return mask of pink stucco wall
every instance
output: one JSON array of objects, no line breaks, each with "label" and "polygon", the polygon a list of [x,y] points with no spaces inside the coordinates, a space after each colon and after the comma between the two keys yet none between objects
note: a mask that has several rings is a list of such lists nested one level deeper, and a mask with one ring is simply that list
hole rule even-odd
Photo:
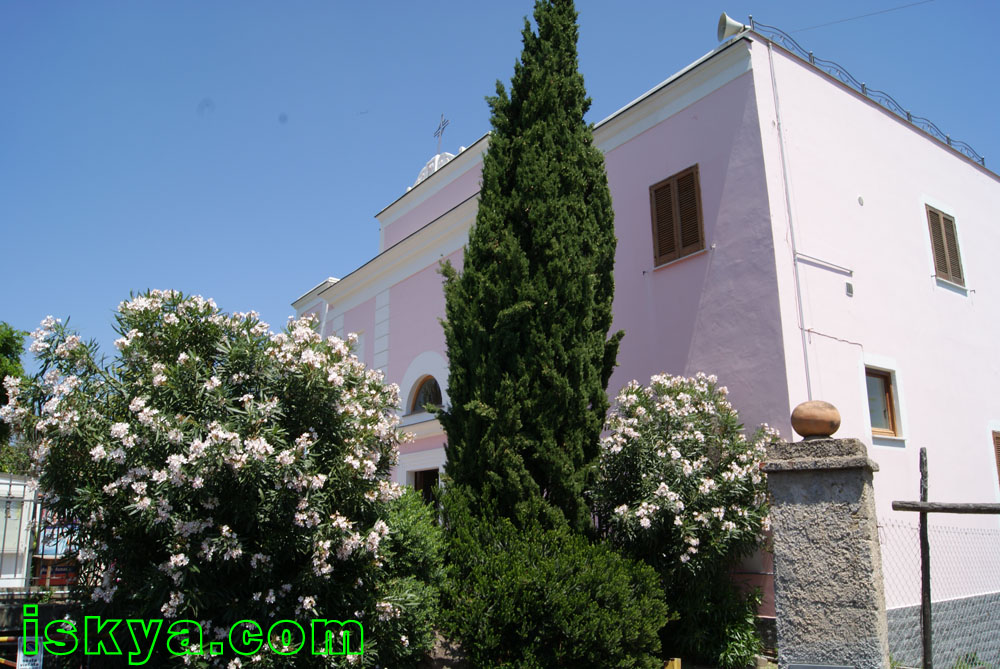
[{"label": "pink stucco wall", "polygon": [[[840,435],[862,437],[881,469],[875,479],[879,516],[888,517],[892,499],[916,499],[918,448],[928,447],[931,499],[939,501],[994,502],[1000,498],[989,424],[1000,419],[1000,397],[996,392],[1000,358],[994,335],[1000,330],[1000,303],[995,292],[1000,282],[994,251],[1000,247],[1000,228],[995,224],[1000,180],[859,95],[834,85],[798,60],[776,49],[773,54],[774,74],[788,173],[795,251],[837,266],[803,260],[798,262],[812,395],[838,405],[844,419]],[[891,368],[896,375],[902,433],[901,440],[872,438],[863,376],[865,364]],[[955,289],[935,279],[925,203],[955,216],[967,290]],[[1000,517],[938,517],[931,522],[999,526]],[[765,46],[756,46],[762,61],[767,56]],[[848,297],[846,283],[852,283],[854,296]]]},{"label": "pink stucco wall", "polygon": [[[717,374],[731,392],[731,399],[749,426],[765,421],[788,433],[788,410],[769,213],[752,73],[744,74],[662,123],[609,152],[605,157],[615,211],[618,241],[615,274],[614,328],[626,330],[608,392],[614,393],[632,378],[646,384],[652,374],[660,372],[689,375],[700,371]],[[698,164],[707,251],[654,269],[649,187],[694,164]]]},{"label": "pink stucco wall", "polygon": [[[451,179],[448,183],[430,197],[388,225],[384,227],[384,249],[389,248],[453,208],[479,191],[481,176],[481,161],[474,161],[463,174],[456,176],[444,173],[433,175],[415,188],[436,188],[435,179]],[[476,150],[474,147],[467,150],[471,151]]]},{"label": "pink stucco wall", "polygon": [[375,321],[375,299],[371,298],[344,313],[344,332],[345,336],[349,333],[363,333],[363,350],[357,352],[364,365],[373,366],[374,329]]},{"label": "pink stucco wall", "polygon": [[[443,330],[439,322],[445,316],[445,303],[443,291],[443,278],[439,272],[439,265],[435,263],[419,271],[390,288],[390,351],[387,378],[394,382],[400,382],[414,358],[426,351],[433,351],[445,357],[446,350]],[[458,250],[445,258],[458,268],[462,267],[462,251]],[[438,378],[438,382],[444,387],[447,378]],[[409,392],[409,388],[402,388],[403,393]]]},{"label": "pink stucco wall", "polygon": [[408,443],[400,445],[400,454],[408,454],[421,452],[433,449],[443,448],[446,438],[442,435],[437,435],[414,440]]}]

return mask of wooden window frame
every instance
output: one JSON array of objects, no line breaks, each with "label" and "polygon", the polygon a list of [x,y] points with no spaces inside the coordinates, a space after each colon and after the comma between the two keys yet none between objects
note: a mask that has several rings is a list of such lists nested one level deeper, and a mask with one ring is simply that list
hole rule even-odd
[{"label": "wooden window frame", "polygon": [[[880,369],[869,367],[865,367],[866,382],[868,377],[878,378],[882,381],[884,397],[887,409],[890,429],[878,428],[872,425],[872,433],[874,436],[899,437],[899,425],[896,404],[896,394],[894,386],[894,380],[892,372]],[[866,383],[866,393],[867,391],[867,381]]]},{"label": "wooden window frame", "polygon": [[992,433],[994,452],[996,463],[997,469],[998,481],[1000,481],[1000,431],[993,430]]},{"label": "wooden window frame", "polygon": [[936,277],[960,286],[965,286],[965,278],[962,266],[958,242],[957,227],[954,217],[929,205],[925,205],[935,273]]},{"label": "wooden window frame", "polygon": [[[654,268],[663,265],[704,250],[706,245],[698,164],[696,164],[649,187],[653,242]],[[680,199],[678,195],[678,182],[689,175],[693,175],[698,233],[698,242],[682,246],[682,236],[680,206]],[[672,219],[673,250],[662,252],[658,218],[657,195],[664,188],[670,189],[671,211]]]}]

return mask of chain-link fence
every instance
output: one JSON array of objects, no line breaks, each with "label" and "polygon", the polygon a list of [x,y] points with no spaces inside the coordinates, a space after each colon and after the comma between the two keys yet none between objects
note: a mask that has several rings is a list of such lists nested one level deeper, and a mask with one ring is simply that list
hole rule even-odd
[{"label": "chain-link fence", "polygon": [[[929,514],[929,534],[931,577],[933,666],[937,669],[1000,668],[1000,529],[995,529],[995,519],[988,521],[994,528],[952,526],[941,523],[942,518]],[[890,653],[893,661],[904,667],[920,667],[922,655],[920,601],[921,597],[921,571],[918,524],[886,519],[879,527],[889,628]]]}]

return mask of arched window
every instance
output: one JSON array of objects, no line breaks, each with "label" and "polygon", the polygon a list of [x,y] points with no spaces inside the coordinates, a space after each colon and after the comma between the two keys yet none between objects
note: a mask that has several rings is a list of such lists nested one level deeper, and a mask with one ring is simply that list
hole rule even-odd
[{"label": "arched window", "polygon": [[438,382],[431,376],[426,376],[419,384],[413,395],[414,398],[410,407],[410,413],[417,413],[425,411],[425,406],[429,404],[438,407],[442,406],[442,394]]}]

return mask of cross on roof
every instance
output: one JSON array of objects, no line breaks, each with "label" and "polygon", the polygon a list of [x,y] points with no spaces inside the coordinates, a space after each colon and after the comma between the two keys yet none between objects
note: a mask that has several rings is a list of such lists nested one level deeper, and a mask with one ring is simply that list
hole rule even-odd
[{"label": "cross on roof", "polygon": [[436,153],[440,154],[441,147],[441,143],[445,129],[449,123],[449,120],[445,119],[444,114],[442,114],[438,127],[434,133],[434,136],[438,138],[438,142],[437,149]]}]

